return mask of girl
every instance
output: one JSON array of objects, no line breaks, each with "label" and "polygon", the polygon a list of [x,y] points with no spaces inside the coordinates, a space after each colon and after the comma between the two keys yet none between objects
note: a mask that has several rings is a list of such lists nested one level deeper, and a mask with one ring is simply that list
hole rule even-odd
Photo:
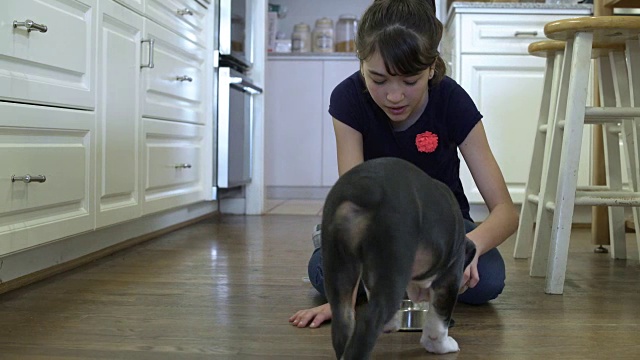
[{"label": "girl", "polygon": [[[469,95],[453,80],[445,75],[446,68],[437,50],[442,36],[443,26],[435,16],[435,9],[429,0],[376,0],[365,12],[359,25],[356,42],[357,55],[362,68],[337,86],[331,94],[329,112],[333,117],[333,124],[336,138],[339,175],[343,174],[361,162],[378,157],[393,156],[408,160],[433,177],[448,185],[456,196],[464,217],[468,238],[475,243],[477,250],[476,257],[466,269],[459,301],[471,304],[481,304],[497,297],[504,287],[505,273],[504,262],[496,247],[516,231],[518,217],[501,172],[489,146],[479,112]],[[477,228],[470,216],[470,207],[463,190],[459,175],[459,149],[491,213]],[[299,311],[288,320],[296,327],[316,327],[332,317],[328,303],[314,308]],[[321,250],[317,247],[309,262],[309,277],[313,286],[324,296]]]}]

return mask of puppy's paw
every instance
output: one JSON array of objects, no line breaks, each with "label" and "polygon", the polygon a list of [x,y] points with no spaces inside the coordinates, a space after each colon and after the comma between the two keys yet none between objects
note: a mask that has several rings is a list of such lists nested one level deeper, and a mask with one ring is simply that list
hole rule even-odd
[{"label": "puppy's paw", "polygon": [[396,312],[394,316],[383,328],[383,332],[385,333],[396,332],[400,329],[401,325],[402,316],[400,312],[398,312],[400,311]]},{"label": "puppy's paw", "polygon": [[451,337],[446,335],[440,338],[433,338],[429,336],[425,333],[422,333],[421,343],[428,352],[439,354],[451,353],[452,352],[457,352],[460,350],[458,345],[456,341]]}]

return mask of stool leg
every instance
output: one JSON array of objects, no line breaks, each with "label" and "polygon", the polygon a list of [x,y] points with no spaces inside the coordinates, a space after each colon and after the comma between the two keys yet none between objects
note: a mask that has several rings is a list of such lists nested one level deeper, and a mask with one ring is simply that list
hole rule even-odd
[{"label": "stool leg", "polygon": [[[626,49],[625,51],[628,77],[630,86],[630,106],[636,107],[640,107],[640,38],[637,40],[630,40],[626,42]],[[640,137],[640,118],[635,118],[633,122],[633,135],[635,156],[628,158],[633,160],[633,171],[635,178],[634,191],[639,192],[640,190]],[[633,208],[636,241],[639,254],[640,252],[640,210],[637,206]]]},{"label": "stool leg", "polygon": [[533,229],[537,206],[539,206],[538,199],[531,199],[532,196],[538,197],[540,190],[540,184],[547,152],[546,147],[547,141],[550,137],[553,121],[550,120],[555,113],[555,108],[550,104],[555,102],[553,93],[557,91],[557,81],[554,82],[554,71],[555,55],[549,54],[546,59],[546,63],[543,86],[543,92],[534,143],[534,149],[524,195],[516,238],[514,253],[514,258],[528,258],[531,254],[531,246],[533,234]]},{"label": "stool leg", "polygon": [[564,53],[558,53],[556,57],[554,68],[554,80],[557,84],[555,93],[552,99],[551,115],[549,117],[549,128],[547,132],[547,148],[542,173],[534,236],[533,251],[530,264],[530,276],[539,277],[544,277],[546,273],[553,216],[553,209],[549,209],[548,205],[554,203],[558,179],[558,171],[560,164],[560,156],[562,145],[563,128],[559,124],[559,117],[565,113],[568,87],[568,78],[570,62],[570,58],[565,57]]},{"label": "stool leg", "polygon": [[[621,69],[613,53],[608,56],[604,56],[597,59],[598,62],[601,106],[608,107],[613,107],[620,106],[619,95],[621,91],[624,92],[625,85],[624,80],[621,84],[620,79],[626,79],[626,66]],[[622,191],[622,177],[620,151],[620,131],[615,130],[616,125],[611,123],[605,123],[603,126],[603,140],[605,156],[605,160],[606,182],[610,190],[617,191]],[[609,227],[609,236],[611,240],[611,258],[626,258],[624,207],[612,207],[608,207]]]},{"label": "stool leg", "polygon": [[545,292],[553,294],[562,294],[568,257],[569,244],[576,192],[578,168],[581,150],[588,85],[593,34],[586,32],[578,32],[575,37],[572,46],[568,46],[572,40],[567,41],[567,49],[572,50],[572,57],[567,102],[567,107],[559,173],[558,185],[555,202],[555,208],[551,239]]}]

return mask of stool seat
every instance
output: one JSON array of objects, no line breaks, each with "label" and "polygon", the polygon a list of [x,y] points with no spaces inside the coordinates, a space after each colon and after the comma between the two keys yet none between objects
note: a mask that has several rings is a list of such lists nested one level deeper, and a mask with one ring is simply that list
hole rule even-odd
[{"label": "stool seat", "polygon": [[638,39],[638,29],[640,29],[640,17],[632,16],[599,16],[597,17],[585,17],[566,19],[551,22],[546,24],[544,28],[545,35],[550,39],[565,41],[570,39],[574,39],[577,32],[588,32],[593,33],[593,41],[597,43],[623,43],[628,40]]},{"label": "stool seat", "polygon": [[[563,52],[565,48],[565,41],[553,40],[542,40],[529,44],[528,49],[529,54],[534,56],[546,58],[551,55],[551,56],[558,52]],[[592,48],[592,58],[598,58],[613,51],[624,51],[625,46],[623,42],[606,43],[598,42],[594,42]]]}]

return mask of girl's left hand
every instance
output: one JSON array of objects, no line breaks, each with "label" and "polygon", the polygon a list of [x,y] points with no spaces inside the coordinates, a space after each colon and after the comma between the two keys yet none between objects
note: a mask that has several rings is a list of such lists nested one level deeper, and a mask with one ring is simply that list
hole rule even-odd
[{"label": "girl's left hand", "polygon": [[476,255],[472,261],[465,270],[463,275],[463,279],[461,287],[459,291],[460,294],[464,292],[469,288],[474,288],[478,283],[480,279],[477,267],[479,254],[478,256],[477,252]]}]

